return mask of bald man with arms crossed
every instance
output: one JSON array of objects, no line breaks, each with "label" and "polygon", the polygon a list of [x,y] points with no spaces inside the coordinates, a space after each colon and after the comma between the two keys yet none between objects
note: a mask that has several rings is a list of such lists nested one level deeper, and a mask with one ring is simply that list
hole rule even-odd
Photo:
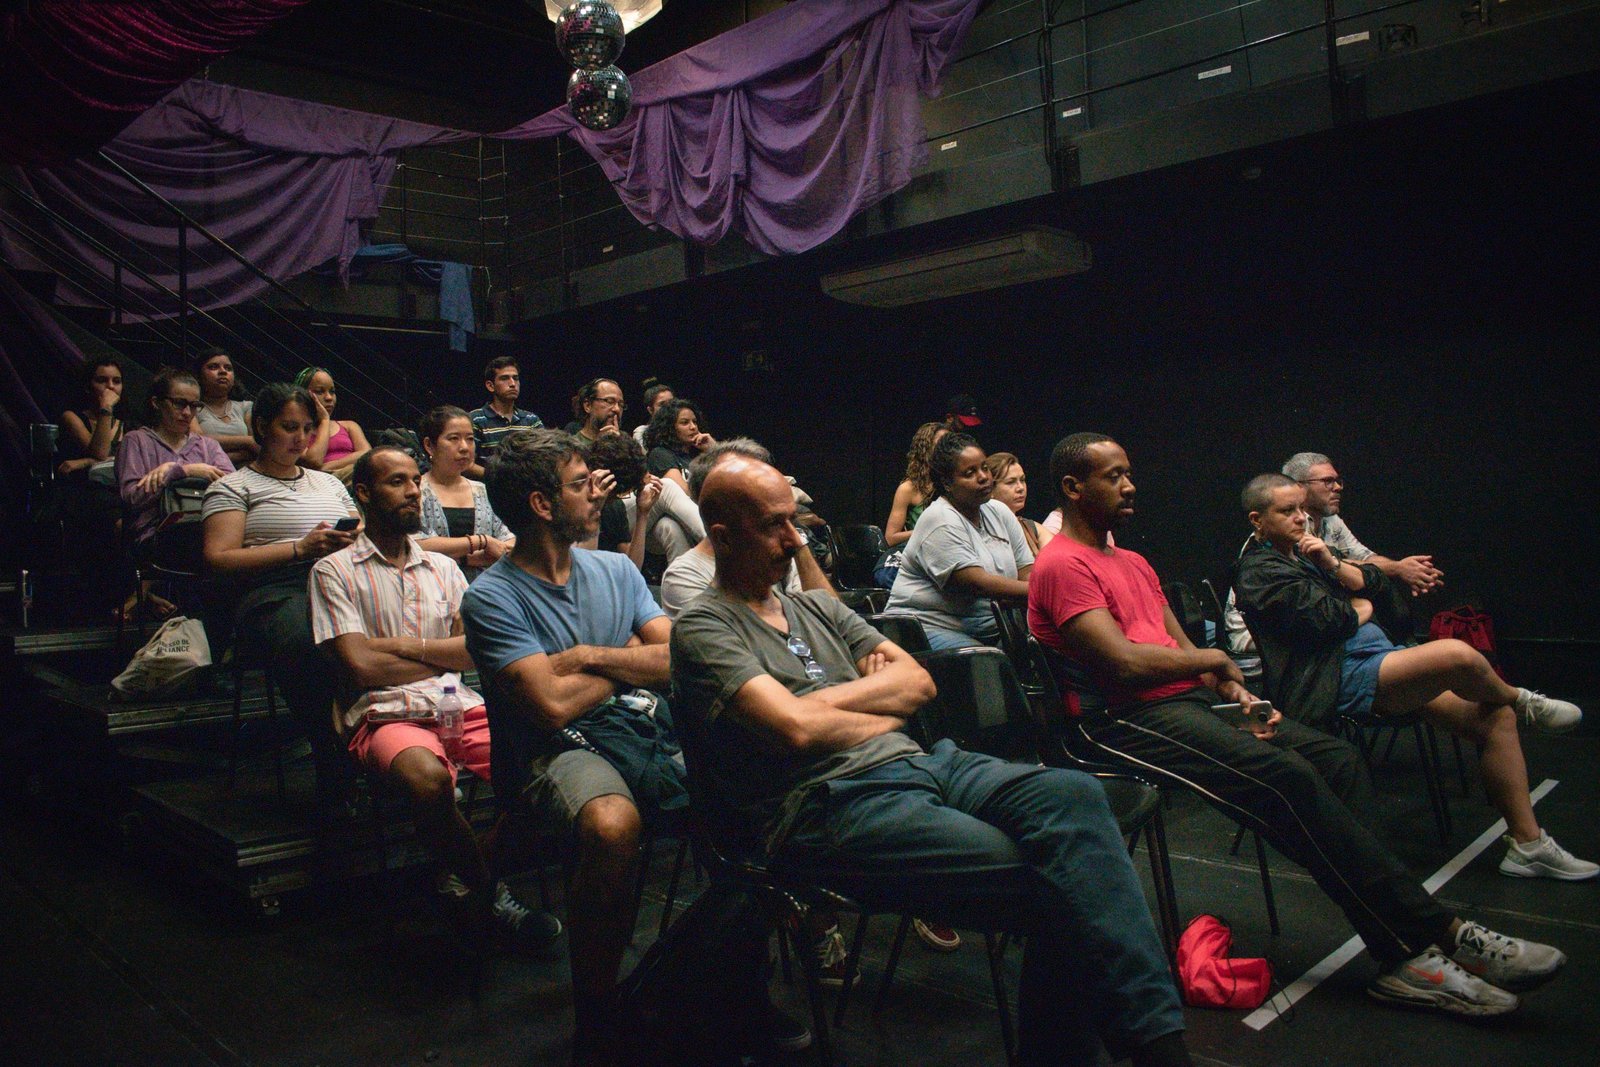
[{"label": "bald man with arms crossed", "polygon": [[1008,762],[962,751],[946,739],[927,752],[901,731],[905,721],[936,693],[923,666],[824,591],[782,592],[782,579],[803,542],[789,485],[774,467],[736,456],[712,469],[701,492],[701,509],[716,559],[716,585],[686,608],[671,632],[672,672],[679,718],[703,743],[705,817],[721,837],[764,852],[778,867],[852,894],[872,908],[992,923],[998,915],[1029,929],[1019,1002],[1022,1064],[1095,1064],[1101,1045],[1139,1065],[1189,1064],[1181,1010],[1142,892],[1098,781],[1076,772]]}]

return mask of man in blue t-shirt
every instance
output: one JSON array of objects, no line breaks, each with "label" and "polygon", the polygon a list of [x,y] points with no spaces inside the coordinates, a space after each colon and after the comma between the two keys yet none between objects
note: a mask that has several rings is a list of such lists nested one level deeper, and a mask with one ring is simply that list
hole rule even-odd
[{"label": "man in blue t-shirt", "polygon": [[640,806],[682,797],[682,762],[675,745],[656,727],[654,690],[664,691],[669,681],[668,641],[670,624],[651,596],[637,568],[623,555],[572,548],[596,533],[604,494],[591,476],[579,442],[564,433],[541,429],[509,433],[487,472],[488,493],[493,508],[517,535],[515,548],[482,574],[461,601],[468,651],[480,670],[493,741],[492,774],[498,795],[523,798],[547,824],[575,839],[576,861],[567,898],[576,1024],[576,1065],[616,1062],[616,978],[634,923],[633,884],[641,824]]}]

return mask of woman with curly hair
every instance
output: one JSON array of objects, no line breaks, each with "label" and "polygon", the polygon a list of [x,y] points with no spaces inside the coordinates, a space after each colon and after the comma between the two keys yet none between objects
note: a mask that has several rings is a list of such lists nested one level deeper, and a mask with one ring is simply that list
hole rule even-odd
[{"label": "woman with curly hair", "polygon": [[933,484],[929,476],[928,462],[935,445],[949,431],[941,422],[926,422],[915,432],[907,455],[904,478],[895,491],[889,516],[884,528],[886,542],[892,548],[903,545],[909,538],[917,520],[934,496]]},{"label": "woman with curly hair", "polygon": [[697,455],[716,444],[715,440],[701,429],[703,419],[700,409],[692,400],[675,399],[658,405],[644,434],[643,445],[647,453],[646,462],[649,473],[675,482],[679,488],[687,492],[687,472],[690,461]]}]

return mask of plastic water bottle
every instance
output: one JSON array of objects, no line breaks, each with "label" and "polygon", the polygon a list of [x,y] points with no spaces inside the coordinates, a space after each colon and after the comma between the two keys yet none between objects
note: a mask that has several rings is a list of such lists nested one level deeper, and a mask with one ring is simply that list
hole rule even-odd
[{"label": "plastic water bottle", "polygon": [[454,684],[444,684],[443,693],[436,707],[438,722],[438,734],[449,756],[454,759],[462,738],[463,728],[463,707]]}]

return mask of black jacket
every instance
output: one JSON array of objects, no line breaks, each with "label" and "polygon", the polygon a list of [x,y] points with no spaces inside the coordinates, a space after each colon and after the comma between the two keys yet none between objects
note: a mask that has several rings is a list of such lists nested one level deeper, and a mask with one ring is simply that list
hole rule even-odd
[{"label": "black jacket", "polygon": [[[1335,717],[1345,643],[1359,629],[1357,614],[1350,602],[1353,594],[1324,572],[1274,550],[1269,544],[1254,540],[1234,564],[1233,583],[1237,604],[1262,656],[1264,694],[1285,716],[1325,730],[1331,728]],[[1388,580],[1376,566],[1359,563],[1367,586],[1360,595],[1373,600],[1386,599]]]}]

